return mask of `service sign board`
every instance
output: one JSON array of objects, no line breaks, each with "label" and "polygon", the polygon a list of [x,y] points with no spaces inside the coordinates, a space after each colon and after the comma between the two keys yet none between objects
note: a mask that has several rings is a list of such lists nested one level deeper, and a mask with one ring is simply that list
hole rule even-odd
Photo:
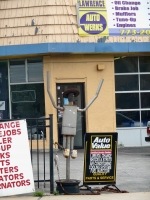
[{"label": "service sign board", "polygon": [[77,11],[78,30],[80,36],[94,36],[92,35],[99,36],[149,36],[150,34],[150,1],[146,0],[126,0],[128,1],[118,0],[77,0],[77,5],[76,3]]},{"label": "service sign board", "polygon": [[114,132],[116,133],[87,133],[85,137],[84,161],[84,165],[83,184],[86,185],[93,185],[102,184],[100,185],[109,184],[115,184],[116,182],[116,172],[117,152],[117,143],[118,133]]},{"label": "service sign board", "polygon": [[0,122],[0,197],[2,196],[6,196],[18,194],[28,193],[33,192],[35,191],[34,184],[33,174],[32,169],[28,139],[26,120],[20,120],[16,121]]}]

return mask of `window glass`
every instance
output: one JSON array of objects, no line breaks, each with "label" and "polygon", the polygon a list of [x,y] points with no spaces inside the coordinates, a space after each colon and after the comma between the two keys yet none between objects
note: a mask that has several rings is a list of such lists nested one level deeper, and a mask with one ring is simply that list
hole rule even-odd
[{"label": "window glass", "polygon": [[28,81],[31,82],[39,82],[43,81],[43,68],[42,59],[29,59],[27,60],[28,72]]},{"label": "window glass", "polygon": [[27,67],[25,64],[25,60],[11,60],[10,63],[10,83],[16,83],[33,82],[43,82],[43,65],[42,58],[29,58],[31,59],[27,59]]},{"label": "window glass", "polygon": [[114,61],[115,63],[115,73],[133,73],[138,72],[138,57],[116,57]]},{"label": "window glass", "polygon": [[28,118],[37,118],[45,116],[44,94],[44,84],[42,83],[38,83],[40,84],[25,84],[15,85],[11,85],[11,94],[12,112],[12,117],[13,119]]},{"label": "window glass", "polygon": [[[150,66],[150,57],[148,56],[142,56],[140,57],[121,57],[115,58],[115,80],[116,100],[116,109],[121,110],[121,112],[117,111],[116,115],[117,123],[117,127],[136,126],[146,126],[148,120],[150,120]],[[137,109],[140,111],[132,111],[128,112],[127,109]],[[141,125],[140,122],[140,116],[141,118]],[[128,91],[133,91],[133,93],[132,93]],[[133,116],[130,116],[132,112]],[[118,73],[123,73],[121,74],[116,74]],[[140,102],[139,100],[140,97]]]},{"label": "window glass", "polygon": [[26,82],[26,78],[25,67],[25,61],[23,60],[16,60],[14,61],[10,61],[10,83],[17,83]]},{"label": "window glass", "polygon": [[117,127],[136,127],[140,126],[140,115],[139,111],[117,111],[116,114],[116,123]]},{"label": "window glass", "polygon": [[128,91],[137,90],[139,89],[138,80],[138,75],[116,75],[115,78],[115,90],[118,91]]},{"label": "window glass", "polygon": [[119,109],[134,109],[139,108],[139,93],[116,93],[116,108]]},{"label": "window glass", "polygon": [[150,108],[150,93],[141,93],[141,108]]},{"label": "window glass", "polygon": [[140,77],[140,89],[143,90],[150,90],[150,74],[141,74]]},{"label": "window glass", "polygon": [[141,111],[141,117],[143,125],[143,126],[147,126],[147,122],[150,121],[150,110],[145,110],[147,111]]},{"label": "window glass", "polygon": [[150,57],[143,56],[145,57],[141,56],[143,57],[139,57],[139,62],[140,72],[150,72]]}]

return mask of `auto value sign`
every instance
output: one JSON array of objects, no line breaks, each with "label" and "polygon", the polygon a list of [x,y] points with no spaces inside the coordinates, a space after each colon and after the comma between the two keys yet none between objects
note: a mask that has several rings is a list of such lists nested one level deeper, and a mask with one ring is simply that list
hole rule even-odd
[{"label": "auto value sign", "polygon": [[150,35],[150,21],[149,23],[150,15],[150,2],[146,0],[131,0],[126,1],[106,0],[77,0],[76,8],[77,10],[77,19],[79,34],[81,36],[89,36],[93,35],[100,36],[146,36]]},{"label": "auto value sign", "polygon": [[19,120],[17,121],[0,122],[0,196],[6,196],[18,194],[28,193],[35,192],[33,175],[31,163],[30,152],[28,138],[26,122],[26,120]]},{"label": "auto value sign", "polygon": [[90,185],[103,184],[101,185],[108,184],[115,184],[116,182],[116,172],[117,152],[117,143],[118,133],[114,132],[116,133],[87,133],[85,137],[84,161],[84,163],[83,185]]}]

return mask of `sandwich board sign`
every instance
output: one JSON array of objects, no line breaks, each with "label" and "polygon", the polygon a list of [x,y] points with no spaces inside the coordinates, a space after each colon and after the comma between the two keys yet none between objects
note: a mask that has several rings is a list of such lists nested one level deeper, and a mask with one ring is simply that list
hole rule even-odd
[{"label": "sandwich board sign", "polygon": [[84,161],[83,184],[84,185],[108,185],[106,184],[112,185],[116,184],[116,173],[117,153],[117,143],[118,133],[114,132],[116,133],[87,133],[85,137]]},{"label": "sandwich board sign", "polygon": [[26,120],[16,120],[18,121],[14,121],[0,122],[0,196],[6,196],[19,194],[30,193],[35,191],[33,175],[32,167],[31,162],[29,145],[28,138]]}]

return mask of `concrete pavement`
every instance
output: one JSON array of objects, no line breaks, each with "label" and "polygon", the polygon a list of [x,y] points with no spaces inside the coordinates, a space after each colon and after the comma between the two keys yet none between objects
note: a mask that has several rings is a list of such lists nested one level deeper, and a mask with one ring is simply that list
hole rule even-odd
[{"label": "concrete pavement", "polygon": [[[130,193],[118,193],[102,192],[101,195],[92,195],[89,191],[89,195],[49,195],[50,191],[48,182],[45,187],[44,189],[42,182],[38,190],[36,183],[36,190],[44,191],[48,195],[41,197],[33,197],[33,194],[29,194],[17,195],[9,197],[0,197],[0,200],[48,200],[52,199],[57,200],[72,200],[78,198],[82,200],[93,200],[91,199],[98,200],[96,199],[103,200],[127,200],[125,199],[132,200],[150,200],[150,147],[130,147],[122,148],[118,148],[117,165],[117,175],[116,186],[121,190],[125,190]],[[83,174],[83,150],[78,150],[78,157],[75,159],[71,159],[71,178],[74,179],[81,180],[81,184],[82,186]],[[66,165],[65,160],[62,154],[62,151],[58,151],[59,159],[60,178],[63,179],[65,178],[65,173]],[[58,176],[56,168],[54,168],[54,180],[58,180]],[[43,167],[43,159],[41,153],[40,162],[40,169],[44,168]],[[34,177],[36,180],[36,171],[34,168],[36,165],[36,161],[34,167],[33,165]],[[48,175],[49,171],[47,169],[46,174]],[[91,187],[97,187],[96,185]],[[35,157],[36,159],[36,154]]]},{"label": "concrete pavement", "polygon": [[[129,192],[129,193],[144,192],[150,192],[150,146],[146,147],[125,147],[118,148],[117,163],[117,167],[116,186],[121,190],[125,190]],[[78,157],[75,159],[71,159],[71,168],[70,177],[73,179],[81,180],[81,184],[79,185],[82,185],[83,177],[83,150],[78,150]],[[62,154],[61,150],[59,153],[58,151],[59,159],[60,179],[65,179],[65,168],[66,170],[65,160]],[[54,168],[54,180],[58,180],[58,176],[56,168]]]},{"label": "concrete pavement", "polygon": [[140,193],[119,193],[95,195],[53,195],[40,197],[24,196],[21,197],[19,196],[6,197],[0,198],[0,200],[76,200],[77,198],[81,200],[127,200],[125,199],[132,200],[150,200],[150,192],[142,192]]}]

